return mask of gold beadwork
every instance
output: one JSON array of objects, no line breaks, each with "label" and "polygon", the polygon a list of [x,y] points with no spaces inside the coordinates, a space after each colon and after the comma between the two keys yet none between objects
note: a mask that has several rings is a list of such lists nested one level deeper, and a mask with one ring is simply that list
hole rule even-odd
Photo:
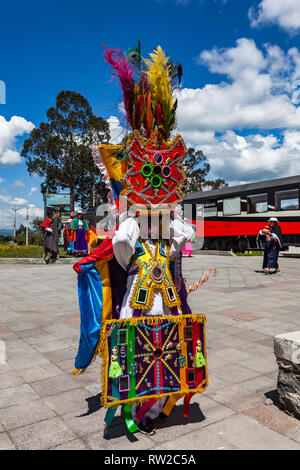
[{"label": "gold beadwork", "polygon": [[[165,241],[159,240],[156,242],[154,256],[152,253],[146,242],[144,242],[140,239],[139,241],[145,252],[136,257],[136,262],[138,266],[138,273],[130,301],[131,308],[136,309],[150,309],[153,303],[154,294],[155,290],[160,290],[165,305],[171,308],[174,307],[180,307],[181,304],[179,296],[175,286],[173,280],[169,267],[169,254],[170,248]],[[144,303],[137,302],[137,296],[139,289],[147,289],[147,296]],[[157,267],[161,272],[161,277],[154,277],[154,271]],[[160,251],[160,243],[164,243],[166,257]],[[170,289],[173,295],[168,298],[167,289]],[[150,285],[148,284],[152,281]]]}]

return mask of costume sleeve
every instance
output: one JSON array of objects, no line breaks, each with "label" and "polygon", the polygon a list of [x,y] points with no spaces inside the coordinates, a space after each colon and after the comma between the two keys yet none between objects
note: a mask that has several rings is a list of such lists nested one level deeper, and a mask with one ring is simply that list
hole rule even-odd
[{"label": "costume sleeve", "polygon": [[139,237],[139,227],[137,221],[133,218],[128,218],[123,222],[121,223],[112,240],[114,254],[119,264],[126,270],[129,264],[131,258],[135,251],[136,244]]},{"label": "costume sleeve", "polygon": [[194,234],[194,231],[191,225],[187,224],[181,217],[177,215],[174,220],[171,221],[170,226],[170,258],[175,259],[179,255],[181,251],[184,247],[192,238]]}]

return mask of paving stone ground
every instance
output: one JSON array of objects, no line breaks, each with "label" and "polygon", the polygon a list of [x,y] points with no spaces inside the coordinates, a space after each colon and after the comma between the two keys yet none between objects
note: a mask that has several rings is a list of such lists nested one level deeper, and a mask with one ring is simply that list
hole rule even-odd
[{"label": "paving stone ground", "polygon": [[[281,274],[267,276],[260,273],[262,257],[233,257],[196,255],[183,261],[187,284],[197,281],[205,268],[217,268],[219,272],[197,291],[189,295],[189,303],[195,313],[205,313],[207,317],[207,347],[210,384],[206,391],[192,399],[189,418],[183,418],[182,402],[177,406],[167,420],[157,422],[157,433],[151,437],[138,433],[129,436],[118,410],[110,430],[105,430],[103,419],[106,411],[99,406],[99,362],[94,363],[85,374],[74,378],[67,373],[72,370],[79,337],[79,314],[76,289],[76,276],[70,265],[0,265],[0,338],[6,345],[7,363],[0,366],[0,449],[176,449],[300,449],[300,422],[284,413],[276,404],[276,391],[277,367],[273,352],[273,335],[300,329],[300,259],[280,258]],[[274,399],[274,405],[265,405],[266,398]]]}]

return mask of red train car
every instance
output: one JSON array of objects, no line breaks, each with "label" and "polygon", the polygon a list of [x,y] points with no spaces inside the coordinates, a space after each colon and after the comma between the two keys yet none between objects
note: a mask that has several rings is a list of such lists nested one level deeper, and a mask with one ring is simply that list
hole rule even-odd
[{"label": "red train car", "polygon": [[296,176],[276,179],[206,191],[199,192],[186,195],[184,203],[193,207],[186,211],[196,228],[197,239],[203,239],[202,248],[207,249],[230,250],[230,249],[242,251],[262,248],[261,243],[257,238],[258,232],[266,225],[269,217],[277,217],[283,234],[283,241],[285,251],[290,246],[300,246],[300,216],[299,201],[300,175]]}]

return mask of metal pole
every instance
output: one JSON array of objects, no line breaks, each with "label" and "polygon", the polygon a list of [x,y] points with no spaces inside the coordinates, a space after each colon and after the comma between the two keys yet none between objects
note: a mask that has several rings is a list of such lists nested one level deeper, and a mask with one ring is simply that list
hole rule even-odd
[{"label": "metal pole", "polygon": [[28,218],[29,220],[28,214],[28,210],[29,210],[27,206],[26,213],[26,246],[28,246]]},{"label": "metal pole", "polygon": [[16,206],[13,208],[12,209],[14,212],[14,237],[16,237],[16,214],[17,208]]}]

